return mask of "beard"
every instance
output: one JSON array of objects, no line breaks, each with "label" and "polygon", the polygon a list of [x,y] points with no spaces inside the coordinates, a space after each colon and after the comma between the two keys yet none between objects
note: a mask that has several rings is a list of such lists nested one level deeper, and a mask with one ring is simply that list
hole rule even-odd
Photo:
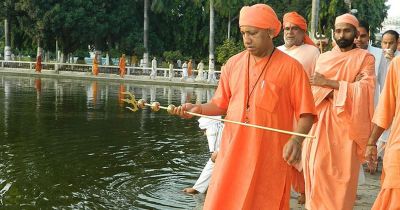
[{"label": "beard", "polygon": [[348,39],[343,38],[341,39],[336,39],[335,37],[336,44],[341,48],[346,48],[352,46],[354,43],[354,39],[355,37]]}]

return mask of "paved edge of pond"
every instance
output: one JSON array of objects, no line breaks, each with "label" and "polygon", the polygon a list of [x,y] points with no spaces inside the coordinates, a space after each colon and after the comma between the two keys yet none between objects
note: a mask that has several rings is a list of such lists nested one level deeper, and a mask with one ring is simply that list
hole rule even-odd
[{"label": "paved edge of pond", "polygon": [[121,82],[130,83],[153,84],[173,86],[189,86],[194,87],[213,88],[217,87],[217,84],[208,83],[204,82],[183,82],[177,77],[170,80],[168,78],[160,77],[155,78],[157,79],[152,79],[148,76],[125,75],[125,77],[123,78],[116,74],[109,74],[101,73],[97,76],[92,75],[91,73],[85,72],[75,72],[61,71],[57,74],[52,70],[44,70],[40,73],[35,72],[34,70],[24,69],[19,69],[1,68],[0,66],[0,74],[5,75],[21,76],[19,75],[28,76],[54,78],[80,79],[99,80],[106,81]]}]

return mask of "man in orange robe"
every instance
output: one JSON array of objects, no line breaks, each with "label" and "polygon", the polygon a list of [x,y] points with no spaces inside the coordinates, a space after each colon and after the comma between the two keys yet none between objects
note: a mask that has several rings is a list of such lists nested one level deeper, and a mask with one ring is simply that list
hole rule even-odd
[{"label": "man in orange robe", "polygon": [[126,70],[126,63],[125,54],[122,54],[122,55],[119,61],[119,65],[120,77],[123,78],[125,74]]},{"label": "man in orange robe", "polygon": [[[308,77],[310,77],[314,72],[316,60],[317,60],[320,53],[319,50],[308,36],[306,32],[307,30],[307,24],[305,19],[296,12],[289,12],[284,15],[283,20],[284,40],[285,44],[277,48],[294,58],[301,63]],[[292,186],[295,191],[300,194],[298,198],[298,204],[305,204],[305,191],[304,176],[301,167],[293,167],[292,170],[293,173],[292,178]]]},{"label": "man in orange robe", "polygon": [[374,123],[373,130],[367,145],[366,157],[369,168],[373,171],[376,169],[377,155],[377,150],[376,143],[383,132],[391,126],[391,131],[386,146],[385,154],[383,160],[383,164],[382,185],[381,190],[371,210],[391,210],[400,209],[400,137],[400,96],[399,92],[400,88],[400,57],[395,57],[390,64],[385,83],[379,99],[378,105],[373,117],[372,122]]},{"label": "man in orange robe", "polygon": [[309,134],[316,136],[315,139],[305,141],[303,146],[303,168],[305,176],[306,198],[306,208],[311,210],[330,209],[334,210],[338,209],[345,210],[353,209],[356,196],[358,176],[361,162],[364,158],[365,149],[371,129],[370,121],[373,113],[374,81],[375,76],[374,69],[374,57],[365,50],[358,48],[353,44],[357,34],[358,20],[352,15],[346,14],[336,18],[334,36],[337,46],[330,51],[320,55],[317,62],[314,76],[310,79],[316,107],[318,114],[318,123],[314,124]]},{"label": "man in orange robe", "polygon": [[309,78],[314,73],[315,65],[317,60],[320,53],[319,50],[313,42],[306,33],[307,29],[307,24],[305,19],[296,12],[289,12],[284,15],[283,20],[284,39],[285,44],[277,48],[286,53],[300,62],[303,66]]},{"label": "man in orange robe", "polygon": [[42,60],[42,56],[40,52],[39,55],[37,57],[35,68],[35,72],[41,73],[42,67],[42,62],[41,64]]},{"label": "man in orange robe", "polygon": [[[193,104],[187,103],[174,109],[174,113],[184,117],[191,117],[185,114],[184,110],[207,115],[226,115],[225,119],[281,129],[286,130],[293,130],[293,118],[298,119],[298,125],[294,132],[307,133],[316,119],[312,94],[307,75],[299,62],[274,47],[272,39],[278,35],[281,28],[281,24],[272,8],[265,4],[257,4],[250,7],[246,6],[241,9],[239,23],[244,44],[246,49],[228,60],[222,73],[219,85],[211,101],[205,104]],[[229,123],[225,123],[220,149],[203,209],[289,209],[291,174],[291,165],[299,162],[303,138]]]},{"label": "man in orange robe", "polygon": [[99,65],[97,58],[97,56],[99,55],[95,54],[93,61],[92,73],[96,76],[97,76],[99,72],[99,68],[98,63]]}]

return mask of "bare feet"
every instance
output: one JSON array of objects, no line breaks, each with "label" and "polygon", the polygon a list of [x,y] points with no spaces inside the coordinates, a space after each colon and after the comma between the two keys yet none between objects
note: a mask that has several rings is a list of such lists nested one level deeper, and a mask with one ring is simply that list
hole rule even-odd
[{"label": "bare feet", "polygon": [[298,204],[304,205],[305,203],[306,198],[304,193],[301,193],[298,197]]},{"label": "bare feet", "polygon": [[191,194],[198,194],[199,192],[193,188],[186,188],[182,190],[183,192]]}]

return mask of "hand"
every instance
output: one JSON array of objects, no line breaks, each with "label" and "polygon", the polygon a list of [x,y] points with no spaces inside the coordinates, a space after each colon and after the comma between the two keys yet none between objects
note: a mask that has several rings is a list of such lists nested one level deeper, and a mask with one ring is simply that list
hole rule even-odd
[{"label": "hand", "polygon": [[394,53],[392,49],[383,49],[385,58],[389,59],[387,60],[392,60],[394,57]]},{"label": "hand", "polygon": [[293,165],[299,162],[300,162],[301,156],[302,144],[298,139],[292,138],[285,144],[285,145],[283,149],[283,158],[288,164]]},{"label": "hand", "polygon": [[376,171],[378,162],[377,153],[377,147],[375,146],[367,146],[365,156],[368,168],[371,174],[374,174]]},{"label": "hand", "polygon": [[184,192],[190,194],[198,194],[199,193],[196,189],[192,188],[186,188],[182,190]]},{"label": "hand", "polygon": [[174,111],[173,109],[172,114],[177,115],[183,118],[192,118],[193,116],[191,115],[186,113],[186,111],[190,112],[197,113],[201,114],[202,109],[200,104],[196,104],[186,103],[174,108]]},{"label": "hand", "polygon": [[321,74],[317,72],[315,72],[315,74],[311,76],[310,81],[310,85],[319,86],[325,86],[327,81],[324,75]]},{"label": "hand", "polygon": [[211,155],[211,161],[215,163],[215,162],[217,158],[218,152],[213,152]]},{"label": "hand", "polygon": [[354,81],[355,82],[357,82],[361,80],[365,75],[365,73],[359,73],[356,77]]}]

